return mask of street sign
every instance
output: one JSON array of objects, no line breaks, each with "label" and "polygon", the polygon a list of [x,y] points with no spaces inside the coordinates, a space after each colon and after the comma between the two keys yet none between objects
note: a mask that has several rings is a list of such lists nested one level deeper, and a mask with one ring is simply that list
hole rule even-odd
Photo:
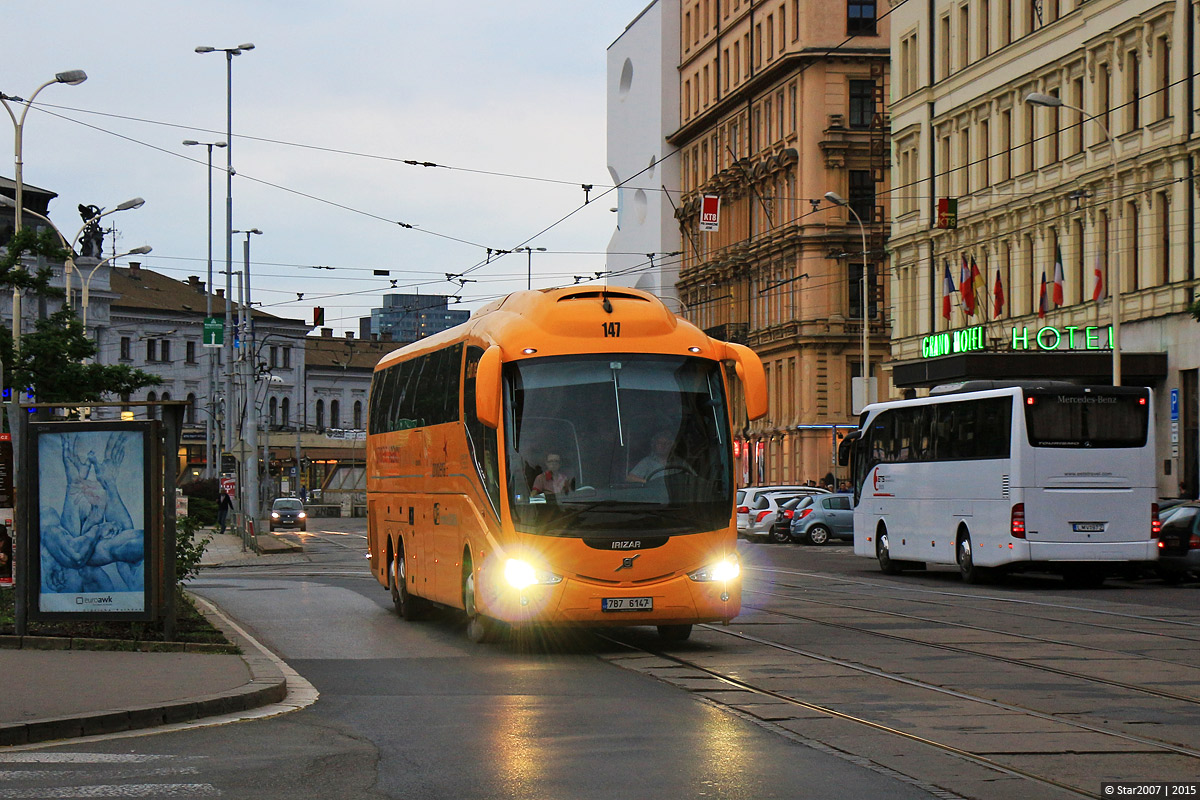
[{"label": "street sign", "polygon": [[221,456],[221,472],[226,473],[235,473],[237,470],[237,461],[235,456],[230,453],[223,453]]},{"label": "street sign", "polygon": [[1179,389],[1175,388],[1170,390],[1170,401],[1171,421],[1179,421]]},{"label": "street sign", "polygon": [[236,497],[237,482],[236,477],[222,477],[220,480],[220,485],[221,491],[233,497]]},{"label": "street sign", "polygon": [[220,318],[214,317],[207,317],[204,319],[203,332],[203,347],[219,347],[223,346],[223,339],[224,329],[223,322]]}]

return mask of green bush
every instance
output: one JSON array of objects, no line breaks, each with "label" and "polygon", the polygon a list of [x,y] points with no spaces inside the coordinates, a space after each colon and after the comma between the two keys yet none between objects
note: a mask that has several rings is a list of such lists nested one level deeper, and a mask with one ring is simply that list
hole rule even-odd
[{"label": "green bush", "polygon": [[197,575],[199,571],[200,562],[211,537],[196,538],[196,533],[202,524],[198,519],[190,515],[181,517],[176,520],[176,535],[175,562],[176,582],[182,583]]}]

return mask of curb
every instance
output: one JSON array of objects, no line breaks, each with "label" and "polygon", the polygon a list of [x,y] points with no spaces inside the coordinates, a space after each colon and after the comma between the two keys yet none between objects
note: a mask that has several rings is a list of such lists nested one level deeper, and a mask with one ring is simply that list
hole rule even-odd
[{"label": "curb", "polygon": [[286,678],[280,669],[271,659],[258,654],[257,648],[218,614],[207,614],[199,603],[196,607],[239,649],[252,677],[247,684],[224,693],[207,695],[154,706],[135,707],[127,710],[93,713],[75,717],[38,719],[19,723],[0,724],[0,746],[10,746],[149,728],[244,711],[280,702],[286,698],[288,689]]}]

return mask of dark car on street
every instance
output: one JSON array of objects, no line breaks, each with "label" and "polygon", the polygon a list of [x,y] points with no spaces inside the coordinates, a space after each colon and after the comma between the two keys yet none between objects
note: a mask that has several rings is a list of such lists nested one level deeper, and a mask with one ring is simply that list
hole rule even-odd
[{"label": "dark car on street", "polygon": [[1162,515],[1162,526],[1158,544],[1159,556],[1154,568],[1167,583],[1178,583],[1184,580],[1200,578],[1200,501],[1190,501],[1172,507]]},{"label": "dark car on street", "polygon": [[306,532],[306,514],[302,501],[297,498],[284,497],[275,499],[272,505],[269,527],[271,532],[280,529],[294,529]]}]

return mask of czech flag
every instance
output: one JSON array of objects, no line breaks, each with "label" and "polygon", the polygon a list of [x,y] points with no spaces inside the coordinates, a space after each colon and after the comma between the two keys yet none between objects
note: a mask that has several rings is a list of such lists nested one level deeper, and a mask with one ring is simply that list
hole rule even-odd
[{"label": "czech flag", "polygon": [[1063,261],[1060,247],[1056,247],[1056,253],[1054,269],[1053,290],[1053,300],[1056,306],[1062,306],[1064,299],[1064,284]]},{"label": "czech flag", "polygon": [[1005,304],[1005,299],[1000,270],[998,268],[994,286],[994,311],[993,318],[1000,318]]},{"label": "czech flag", "polygon": [[959,289],[965,311],[968,316],[973,316],[976,304],[975,300],[974,281],[974,276],[978,272],[972,273],[968,266],[967,258],[964,253],[962,258]]},{"label": "czech flag", "polygon": [[942,316],[947,320],[951,320],[951,296],[955,290],[949,267],[948,259],[945,263],[944,272],[942,310]]},{"label": "czech flag", "polygon": [[1103,275],[1101,269],[1100,255],[1097,255],[1094,268],[1094,287],[1092,295],[1092,300],[1097,301],[1101,299],[1104,295],[1104,286]]},{"label": "czech flag", "polygon": [[1043,270],[1041,281],[1039,302],[1038,315],[1038,319],[1043,319],[1046,314],[1048,304],[1047,291],[1047,283],[1045,271]]}]

